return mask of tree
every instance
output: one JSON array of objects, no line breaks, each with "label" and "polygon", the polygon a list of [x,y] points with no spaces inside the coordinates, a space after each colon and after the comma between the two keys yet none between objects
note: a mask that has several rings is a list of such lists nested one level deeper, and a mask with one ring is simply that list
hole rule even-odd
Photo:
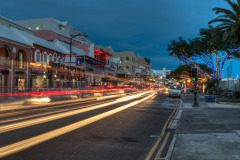
[{"label": "tree", "polygon": [[[217,23],[216,29],[217,28],[222,32],[224,32],[224,36],[229,40],[227,41],[229,45],[229,49],[232,48],[238,48],[239,50],[240,40],[240,0],[226,0],[226,1],[229,5],[232,8],[228,9],[215,7],[213,10],[218,16],[214,19],[209,22],[209,24]],[[240,57],[240,56],[239,52],[235,52],[235,54],[233,54],[237,57]]]},{"label": "tree", "polygon": [[[225,37],[224,32],[221,32],[220,29],[209,26],[209,28],[205,29],[201,29],[198,37],[187,41],[180,37],[177,41],[175,40],[171,42],[168,46],[168,50],[170,54],[176,57],[185,64],[197,67],[201,70],[203,70],[195,63],[202,63],[208,66],[212,71],[212,78],[215,79],[221,79],[222,71],[223,68],[231,53],[228,48],[229,44],[227,42],[229,37]],[[205,72],[204,69],[203,72]]]},{"label": "tree", "polygon": [[[180,65],[180,66],[169,74],[168,77],[169,78],[181,79],[182,74],[183,75],[190,76],[190,74],[192,67],[188,65]],[[203,64],[197,64],[201,70],[203,70],[208,73],[211,73],[211,69],[207,66]],[[199,74],[202,76],[205,76],[203,75]]]}]

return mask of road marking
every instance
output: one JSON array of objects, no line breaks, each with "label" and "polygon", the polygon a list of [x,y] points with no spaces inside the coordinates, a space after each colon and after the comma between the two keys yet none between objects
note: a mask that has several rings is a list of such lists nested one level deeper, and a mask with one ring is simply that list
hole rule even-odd
[{"label": "road marking", "polygon": [[152,157],[155,152],[161,141],[163,136],[164,136],[165,132],[166,129],[168,124],[176,109],[175,108],[167,120],[164,124],[164,126],[161,132],[159,137],[155,143],[154,144],[147,156],[146,159],[147,160],[151,160]]},{"label": "road marking", "polygon": [[163,128],[158,139],[157,140],[154,144],[150,151],[149,152],[146,158],[146,160],[151,160],[152,158],[152,157],[156,151],[158,146],[159,146],[160,143],[166,131],[166,130],[169,126],[169,122],[171,121],[178,109],[179,108],[175,108],[167,120],[164,124]]},{"label": "road marking", "polygon": [[170,135],[170,132],[167,132],[166,137],[165,137],[161,146],[157,152],[157,153],[154,160],[158,160],[161,159],[161,155],[163,150],[166,145]]},{"label": "road marking", "polygon": [[21,151],[36,145],[44,142],[62,135],[73,131],[100,120],[115,114],[133,106],[134,106],[150,98],[156,94],[155,92],[150,95],[140,100],[138,100],[122,106],[118,108],[105,112],[100,114],[72,124],[44,133],[34,137],[17,142],[4,147],[0,148],[0,158],[6,157],[7,156]]}]

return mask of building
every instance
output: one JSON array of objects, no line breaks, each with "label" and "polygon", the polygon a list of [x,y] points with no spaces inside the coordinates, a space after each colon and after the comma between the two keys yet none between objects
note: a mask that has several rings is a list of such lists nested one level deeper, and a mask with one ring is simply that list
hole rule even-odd
[{"label": "building", "polygon": [[114,57],[116,57],[120,58],[120,62],[118,66],[118,77],[121,78],[128,80],[132,80],[131,81],[139,84],[140,83],[146,83],[144,84],[154,83],[154,80],[151,68],[151,64],[150,60],[144,57],[136,55],[133,51],[124,51],[120,52],[115,52]]},{"label": "building", "polygon": [[240,98],[240,80],[238,79],[234,79],[230,78],[232,79],[224,79],[219,82],[219,84],[218,88],[222,95],[233,97]]},{"label": "building", "polygon": [[131,79],[135,77],[136,69],[138,65],[137,64],[137,55],[132,51],[124,51],[120,52],[116,52],[114,55],[115,57],[119,57],[120,59],[120,63],[118,67],[118,77]]},{"label": "building", "polygon": [[0,16],[0,92],[18,92],[34,90],[44,90],[66,88],[83,88],[90,85],[115,85],[120,81],[115,77],[125,78],[125,80],[147,80],[151,75],[151,64],[146,58],[137,56],[134,52],[129,51],[115,52],[111,47],[97,46],[88,39],[87,35],[74,29],[73,27],[66,22],[62,22],[52,18],[35,19],[27,20],[23,20],[15,22]]},{"label": "building", "polygon": [[161,69],[163,70],[153,70],[154,76],[157,78],[164,79],[168,76],[166,75],[169,75],[171,72],[172,71],[165,68]]},{"label": "building", "polygon": [[10,20],[2,17],[0,17],[0,57],[1,64],[0,75],[0,84],[1,92],[11,92],[27,90],[30,88],[33,89],[55,87],[57,87],[58,80],[56,76],[56,72],[65,72],[64,61],[66,53],[59,47],[55,44],[38,37],[30,30],[26,28],[21,26]]},{"label": "building", "polygon": [[[65,51],[69,53],[65,57],[64,62],[69,68],[74,67],[83,72],[84,77],[80,77],[80,86],[83,87],[90,85],[101,85],[102,78],[102,74],[104,73],[106,61],[103,57],[107,58],[111,56],[106,52],[100,52],[100,50],[96,48],[94,44],[87,37],[87,35],[77,30],[70,25],[65,21],[60,21],[53,18],[42,18],[36,19],[20,20],[15,22],[33,31],[38,36],[46,40],[53,42]],[[72,81],[73,85],[75,80],[73,77]]]}]

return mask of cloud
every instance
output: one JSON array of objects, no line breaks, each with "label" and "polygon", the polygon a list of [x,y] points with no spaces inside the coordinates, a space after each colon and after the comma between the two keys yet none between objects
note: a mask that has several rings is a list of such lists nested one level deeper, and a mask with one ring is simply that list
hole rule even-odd
[{"label": "cloud", "polygon": [[20,19],[44,17],[54,17],[61,20],[67,20],[75,27],[88,34],[92,41],[96,42],[98,44],[112,46],[117,50],[133,50],[153,60],[153,68],[160,68],[166,66],[170,68],[176,67],[179,63],[179,62],[173,58],[168,56],[166,45],[173,39],[182,36],[190,38],[198,34],[199,29],[207,26],[207,22],[215,16],[211,9],[217,6],[224,6],[226,2],[219,0],[137,0],[66,0],[39,0],[35,1],[31,0],[8,0],[0,4],[0,14],[1,14],[12,19]]}]

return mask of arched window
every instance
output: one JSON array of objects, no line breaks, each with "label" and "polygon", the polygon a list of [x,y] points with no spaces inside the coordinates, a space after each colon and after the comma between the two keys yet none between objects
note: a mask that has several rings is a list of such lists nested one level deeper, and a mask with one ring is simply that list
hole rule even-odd
[{"label": "arched window", "polygon": [[49,61],[48,56],[46,52],[44,52],[43,57],[43,64],[46,64],[44,65],[48,64]]},{"label": "arched window", "polygon": [[4,46],[0,46],[0,65],[9,65],[10,64],[9,61],[9,54],[8,49]]},{"label": "arched window", "polygon": [[55,52],[53,56],[54,57],[53,60],[56,64],[58,61],[57,54]]},{"label": "arched window", "polygon": [[52,62],[53,61],[53,57],[51,53],[49,56],[49,62]]},{"label": "arched window", "polygon": [[41,63],[41,53],[38,49],[37,51],[36,49],[34,59],[36,63]]},{"label": "arched window", "polygon": [[21,51],[19,51],[17,55],[16,60],[17,67],[22,68],[24,68],[24,53]]}]

